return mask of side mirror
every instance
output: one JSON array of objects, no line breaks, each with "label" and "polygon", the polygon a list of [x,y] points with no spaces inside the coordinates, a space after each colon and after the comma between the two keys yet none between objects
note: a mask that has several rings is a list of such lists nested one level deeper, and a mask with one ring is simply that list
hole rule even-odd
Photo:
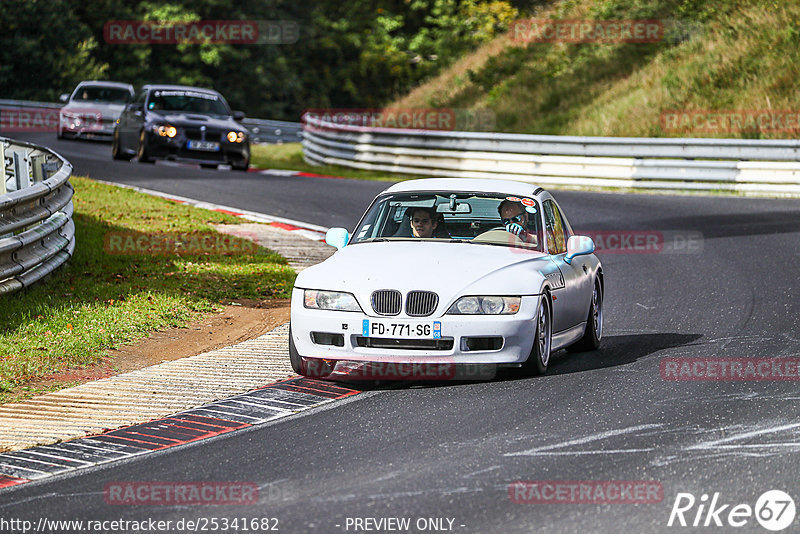
[{"label": "side mirror", "polygon": [[242,111],[233,111],[233,118],[236,122],[241,121],[246,118],[244,117],[246,116],[244,112]]},{"label": "side mirror", "polygon": [[348,231],[344,228],[337,228],[339,227],[329,229],[326,234],[325,241],[327,244],[339,249],[343,248],[348,243],[349,239],[349,235]]},{"label": "side mirror", "polygon": [[592,239],[587,236],[579,236],[575,235],[570,237],[567,243],[567,253],[564,259],[566,263],[570,264],[573,258],[577,256],[592,254],[595,250],[595,245]]},{"label": "side mirror", "polygon": [[69,100],[69,96],[71,96],[67,93],[65,93],[60,95],[59,100],[62,102],[66,102]]}]

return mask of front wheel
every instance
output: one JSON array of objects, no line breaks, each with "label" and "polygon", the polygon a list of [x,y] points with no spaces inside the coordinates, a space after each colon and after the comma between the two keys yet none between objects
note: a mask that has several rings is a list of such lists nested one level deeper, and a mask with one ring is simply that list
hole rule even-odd
[{"label": "front wheel", "polygon": [[244,159],[240,162],[231,164],[233,170],[242,171],[248,171],[250,162],[250,155],[249,150],[246,150],[244,154]]},{"label": "front wheel", "polygon": [[595,280],[584,336],[575,343],[566,349],[572,352],[592,351],[599,348],[603,330],[603,298],[602,287],[599,280]]},{"label": "front wheel", "polygon": [[523,372],[527,375],[545,374],[549,361],[551,349],[552,328],[550,302],[550,294],[544,293],[540,301],[536,321],[536,326],[533,346],[528,358],[522,365]]},{"label": "front wheel", "polygon": [[116,160],[130,160],[132,156],[127,153],[122,151],[120,144],[119,131],[115,129],[112,139],[112,158]]},{"label": "front wheel", "polygon": [[137,158],[140,163],[153,163],[153,161],[150,157],[149,152],[147,145],[147,138],[146,134],[144,130],[141,130],[139,137],[139,141],[137,153]]}]

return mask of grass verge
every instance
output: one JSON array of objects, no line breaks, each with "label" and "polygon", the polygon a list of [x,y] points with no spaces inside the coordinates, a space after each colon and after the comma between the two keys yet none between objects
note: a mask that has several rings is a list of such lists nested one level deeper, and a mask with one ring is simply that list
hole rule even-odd
[{"label": "grass verge", "polygon": [[196,317],[219,309],[219,304],[235,298],[287,298],[296,275],[284,258],[260,247],[251,247],[241,252],[212,247],[208,252],[174,255],[141,252],[120,254],[126,248],[109,246],[109,236],[131,236],[130,244],[141,238],[147,240],[153,233],[227,239],[208,225],[212,223],[240,223],[239,219],[226,214],[191,207],[83,178],[73,177],[76,236],[76,248],[73,258],[50,277],[29,289],[0,298],[0,403],[8,401],[11,390],[27,381],[53,373],[94,364],[101,360],[108,349],[147,336],[149,332],[171,326],[183,326]]},{"label": "grass verge", "polygon": [[[470,109],[491,109],[496,115],[496,131],[539,134],[605,136],[763,138],[796,139],[800,129],[795,122],[776,127],[769,121],[741,129],[726,127],[725,113],[717,120],[713,111],[755,112],[773,110],[794,117],[800,105],[796,84],[800,69],[796,51],[800,45],[800,5],[796,2],[759,2],[755,0],[726,0],[711,3],[700,0],[558,0],[539,3],[531,15],[539,19],[574,20],[659,20],[664,26],[664,38],[650,43],[627,43],[513,42],[510,35],[499,37],[469,54],[388,107],[448,107]],[[700,113],[700,127],[690,120],[679,128],[668,127],[663,113]]]},{"label": "grass verge", "polygon": [[284,143],[286,144],[274,145],[259,144],[251,146],[251,164],[257,168],[266,169],[281,169],[294,170],[328,176],[332,176],[365,180],[391,181],[395,182],[422,177],[419,176],[396,175],[388,172],[360,170],[331,165],[317,166],[304,162],[301,143]]}]

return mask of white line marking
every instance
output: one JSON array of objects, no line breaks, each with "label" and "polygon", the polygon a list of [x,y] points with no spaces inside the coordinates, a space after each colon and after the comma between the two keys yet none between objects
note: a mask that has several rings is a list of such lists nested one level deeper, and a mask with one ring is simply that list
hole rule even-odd
[{"label": "white line marking", "polygon": [[[646,452],[651,452],[655,450],[655,448],[644,448],[642,449],[624,449],[602,450],[574,451],[555,451],[533,452],[526,455],[535,456],[571,456],[588,455],[611,454]],[[522,453],[517,453],[513,455],[522,455]]]},{"label": "white line marking", "polygon": [[716,447],[721,444],[731,442],[731,441],[742,440],[757,436],[789,430],[800,427],[800,423],[793,423],[774,427],[746,432],[717,440],[696,444],[685,448],[685,450],[696,450],[711,449]]},{"label": "white line marking", "polygon": [[544,451],[589,443],[595,441],[626,434],[632,433],[641,430],[646,430],[663,427],[659,424],[644,424],[622,429],[607,431],[555,444],[548,445],[514,453],[505,453],[504,456],[521,456],[534,455]]}]

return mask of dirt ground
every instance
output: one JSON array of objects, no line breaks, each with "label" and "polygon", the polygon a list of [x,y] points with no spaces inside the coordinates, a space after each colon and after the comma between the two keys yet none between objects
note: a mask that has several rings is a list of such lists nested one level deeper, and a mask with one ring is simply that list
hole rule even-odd
[{"label": "dirt ground", "polygon": [[240,299],[225,307],[223,311],[193,322],[184,328],[172,328],[155,332],[148,338],[108,351],[108,356],[93,366],[77,370],[69,370],[37,379],[17,388],[16,394],[23,395],[32,389],[40,391],[75,385],[139,369],[164,362],[207,352],[255,338],[289,321],[290,311],[289,299],[276,299],[254,300]]}]

